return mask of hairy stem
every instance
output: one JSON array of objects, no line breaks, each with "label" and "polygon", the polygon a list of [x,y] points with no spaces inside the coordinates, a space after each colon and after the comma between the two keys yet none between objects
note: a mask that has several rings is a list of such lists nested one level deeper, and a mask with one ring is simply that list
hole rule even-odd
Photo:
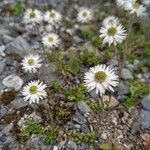
[{"label": "hairy stem", "polygon": [[114,44],[115,53],[118,63],[118,68],[119,76],[119,80],[121,77],[121,72],[122,70],[120,62],[120,54],[116,46]]},{"label": "hairy stem", "polygon": [[132,29],[132,24],[133,26],[135,16],[134,15],[130,15],[128,26],[127,32],[127,36],[125,41],[125,45],[123,50],[122,53],[122,57],[121,61],[122,59],[121,64],[121,71],[122,69],[125,65],[126,57],[128,53],[128,46],[130,34]]}]

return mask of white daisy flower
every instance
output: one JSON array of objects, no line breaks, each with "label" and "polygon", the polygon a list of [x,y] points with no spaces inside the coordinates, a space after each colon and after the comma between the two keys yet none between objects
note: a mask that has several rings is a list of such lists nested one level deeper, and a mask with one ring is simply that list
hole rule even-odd
[{"label": "white daisy flower", "polygon": [[116,0],[117,5],[119,6],[123,6],[125,1],[123,0]]},{"label": "white daisy flower", "polygon": [[33,23],[31,24],[36,24],[37,23],[38,24],[42,22],[42,15],[40,11],[36,9],[27,9],[24,15],[23,19],[25,23],[26,24]]},{"label": "white daisy flower", "polygon": [[124,7],[125,4],[131,2],[133,0],[116,0],[117,5],[123,7]]},{"label": "white daisy flower", "polygon": [[21,65],[22,63],[22,69],[26,72],[32,73],[33,72],[34,73],[38,71],[36,70],[40,68],[42,64],[41,63],[42,61],[38,55],[35,55],[31,54],[23,58]]},{"label": "white daisy flower", "polygon": [[88,91],[90,91],[95,90],[96,94],[100,94],[101,96],[106,92],[104,91],[108,90],[115,92],[114,91],[113,87],[116,87],[118,84],[118,77],[115,73],[115,70],[109,67],[110,66],[102,65],[97,65],[97,66],[90,68],[90,70],[89,71],[85,73],[84,80],[86,88],[87,86]]},{"label": "white daisy flower", "polygon": [[122,25],[120,24],[118,25],[107,25],[103,26],[100,30],[100,37],[103,38],[103,43],[108,43],[110,47],[111,44],[117,45],[115,44],[120,43],[124,40],[125,40],[127,34],[125,33],[126,31]]},{"label": "white daisy flower", "polygon": [[82,23],[86,23],[90,21],[91,19],[92,21],[93,14],[92,10],[87,8],[84,8],[84,7],[80,9],[78,14],[77,15],[77,21]]},{"label": "white daisy flower", "polygon": [[59,43],[60,45],[60,40],[57,34],[53,33],[51,33],[47,35],[42,38],[42,41],[43,45],[49,48],[58,47]]},{"label": "white daisy flower", "polygon": [[44,85],[43,82],[38,81],[40,80],[34,80],[36,81],[32,81],[28,83],[24,88],[23,86],[22,95],[25,97],[23,98],[25,101],[29,101],[30,105],[32,103],[39,103],[39,101],[45,98],[46,98],[47,95],[45,89],[47,87],[45,83]]},{"label": "white daisy flower", "polygon": [[139,17],[146,16],[147,12],[146,14],[146,7],[145,7],[141,4],[136,1],[138,0],[132,0],[132,1],[125,4],[124,6],[125,10],[129,11],[131,15],[132,14],[136,14],[138,18]]},{"label": "white daisy flower", "polygon": [[113,16],[109,16],[105,18],[102,23],[104,26],[107,25],[118,25],[119,23],[119,19],[117,17]]},{"label": "white daisy flower", "polygon": [[52,25],[59,24],[60,23],[62,19],[62,15],[58,12],[54,10],[50,10],[52,11],[47,11],[44,16],[44,20]]}]

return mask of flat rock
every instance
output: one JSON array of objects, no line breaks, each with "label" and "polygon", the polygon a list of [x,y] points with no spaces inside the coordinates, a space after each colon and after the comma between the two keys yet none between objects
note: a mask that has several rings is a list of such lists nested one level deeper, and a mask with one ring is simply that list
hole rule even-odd
[{"label": "flat rock", "polygon": [[0,117],[4,116],[9,110],[10,109],[6,106],[2,105],[0,105]]},{"label": "flat rock", "polygon": [[98,94],[96,94],[95,90],[93,90],[89,92],[90,96],[96,101],[96,99],[100,98],[99,97]]},{"label": "flat rock", "polygon": [[6,49],[5,50],[6,54],[14,54],[14,53],[22,57],[28,54],[29,54],[29,53],[31,49],[30,45],[29,45],[25,39],[22,37],[20,36],[16,38],[11,42],[6,45]]},{"label": "flat rock", "polygon": [[119,103],[117,99],[112,96],[108,97],[110,96],[104,95],[103,97],[103,101],[106,108],[112,108],[116,107]]},{"label": "flat rock", "polygon": [[0,56],[3,56],[4,58],[5,54],[4,52],[6,47],[4,46],[6,45],[1,45],[0,48]]},{"label": "flat rock", "polygon": [[149,110],[150,112],[150,96],[147,96],[143,98],[141,102],[142,105],[145,110]]},{"label": "flat rock", "polygon": [[14,38],[13,38],[8,35],[4,35],[3,38],[3,42],[6,44],[13,41]]},{"label": "flat rock", "polygon": [[125,95],[129,93],[129,86],[121,82],[120,81],[118,88],[118,95]]},{"label": "flat rock", "polygon": [[12,105],[14,109],[19,109],[24,107],[28,105],[28,102],[23,100],[22,98],[18,98],[20,99],[16,99],[11,102],[11,106]]},{"label": "flat rock", "polygon": [[87,104],[85,103],[87,102],[83,102],[81,101],[77,103],[77,107],[82,114],[88,113],[92,111],[91,110]]},{"label": "flat rock", "polygon": [[133,75],[132,74],[128,69],[124,68],[123,68],[121,73],[121,77],[126,80],[127,79],[133,79]]},{"label": "flat rock", "polygon": [[84,116],[82,115],[77,111],[76,110],[75,116],[74,114],[73,121],[74,121],[82,125],[83,124],[85,124],[87,122]]},{"label": "flat rock", "polygon": [[4,61],[0,61],[0,74],[2,74],[4,72],[5,68],[6,65]]},{"label": "flat rock", "polygon": [[111,59],[108,63],[107,61],[107,65],[110,65],[115,67],[118,66],[118,60],[116,59]]},{"label": "flat rock", "polygon": [[4,35],[9,34],[9,30],[6,29],[2,26],[0,26],[0,36]]},{"label": "flat rock", "polygon": [[23,80],[18,76],[14,74],[12,74],[4,78],[2,82],[4,86],[8,87],[9,88],[13,88],[17,91],[20,90],[23,84]]},{"label": "flat rock", "polygon": [[78,148],[76,143],[73,141],[68,141],[67,145],[65,146],[70,150],[77,150],[77,148]]},{"label": "flat rock", "polygon": [[149,128],[150,126],[150,111],[144,110],[142,109],[140,114],[140,118],[141,124],[144,128]]}]

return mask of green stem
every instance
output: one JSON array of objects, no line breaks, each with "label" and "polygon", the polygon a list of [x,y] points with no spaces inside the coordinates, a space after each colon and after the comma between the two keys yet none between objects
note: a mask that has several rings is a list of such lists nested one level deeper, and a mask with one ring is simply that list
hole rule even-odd
[{"label": "green stem", "polygon": [[126,57],[128,53],[128,48],[129,44],[128,46],[129,42],[129,39],[132,28],[132,26],[134,22],[134,17],[135,19],[134,15],[130,15],[128,26],[127,32],[127,36],[125,42],[125,46],[122,52],[122,56],[121,69],[122,71],[122,69],[125,65]]},{"label": "green stem", "polygon": [[120,62],[120,54],[116,46],[114,44],[115,53],[118,63],[118,68],[119,76],[119,80],[121,77],[121,72],[122,70]]},{"label": "green stem", "polygon": [[98,99],[99,107],[102,108],[102,112],[104,109],[104,105],[103,96],[100,96],[100,94]]}]

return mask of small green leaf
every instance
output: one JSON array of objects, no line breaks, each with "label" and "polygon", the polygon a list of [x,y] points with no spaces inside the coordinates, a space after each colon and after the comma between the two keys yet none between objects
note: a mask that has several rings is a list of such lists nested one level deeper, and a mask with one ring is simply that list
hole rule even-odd
[{"label": "small green leaf", "polygon": [[100,150],[112,150],[112,146],[109,144],[102,144],[98,147],[100,147]]},{"label": "small green leaf", "polygon": [[68,71],[74,74],[77,74],[78,73],[80,68],[79,61],[76,59],[71,59],[68,63],[67,67]]}]

